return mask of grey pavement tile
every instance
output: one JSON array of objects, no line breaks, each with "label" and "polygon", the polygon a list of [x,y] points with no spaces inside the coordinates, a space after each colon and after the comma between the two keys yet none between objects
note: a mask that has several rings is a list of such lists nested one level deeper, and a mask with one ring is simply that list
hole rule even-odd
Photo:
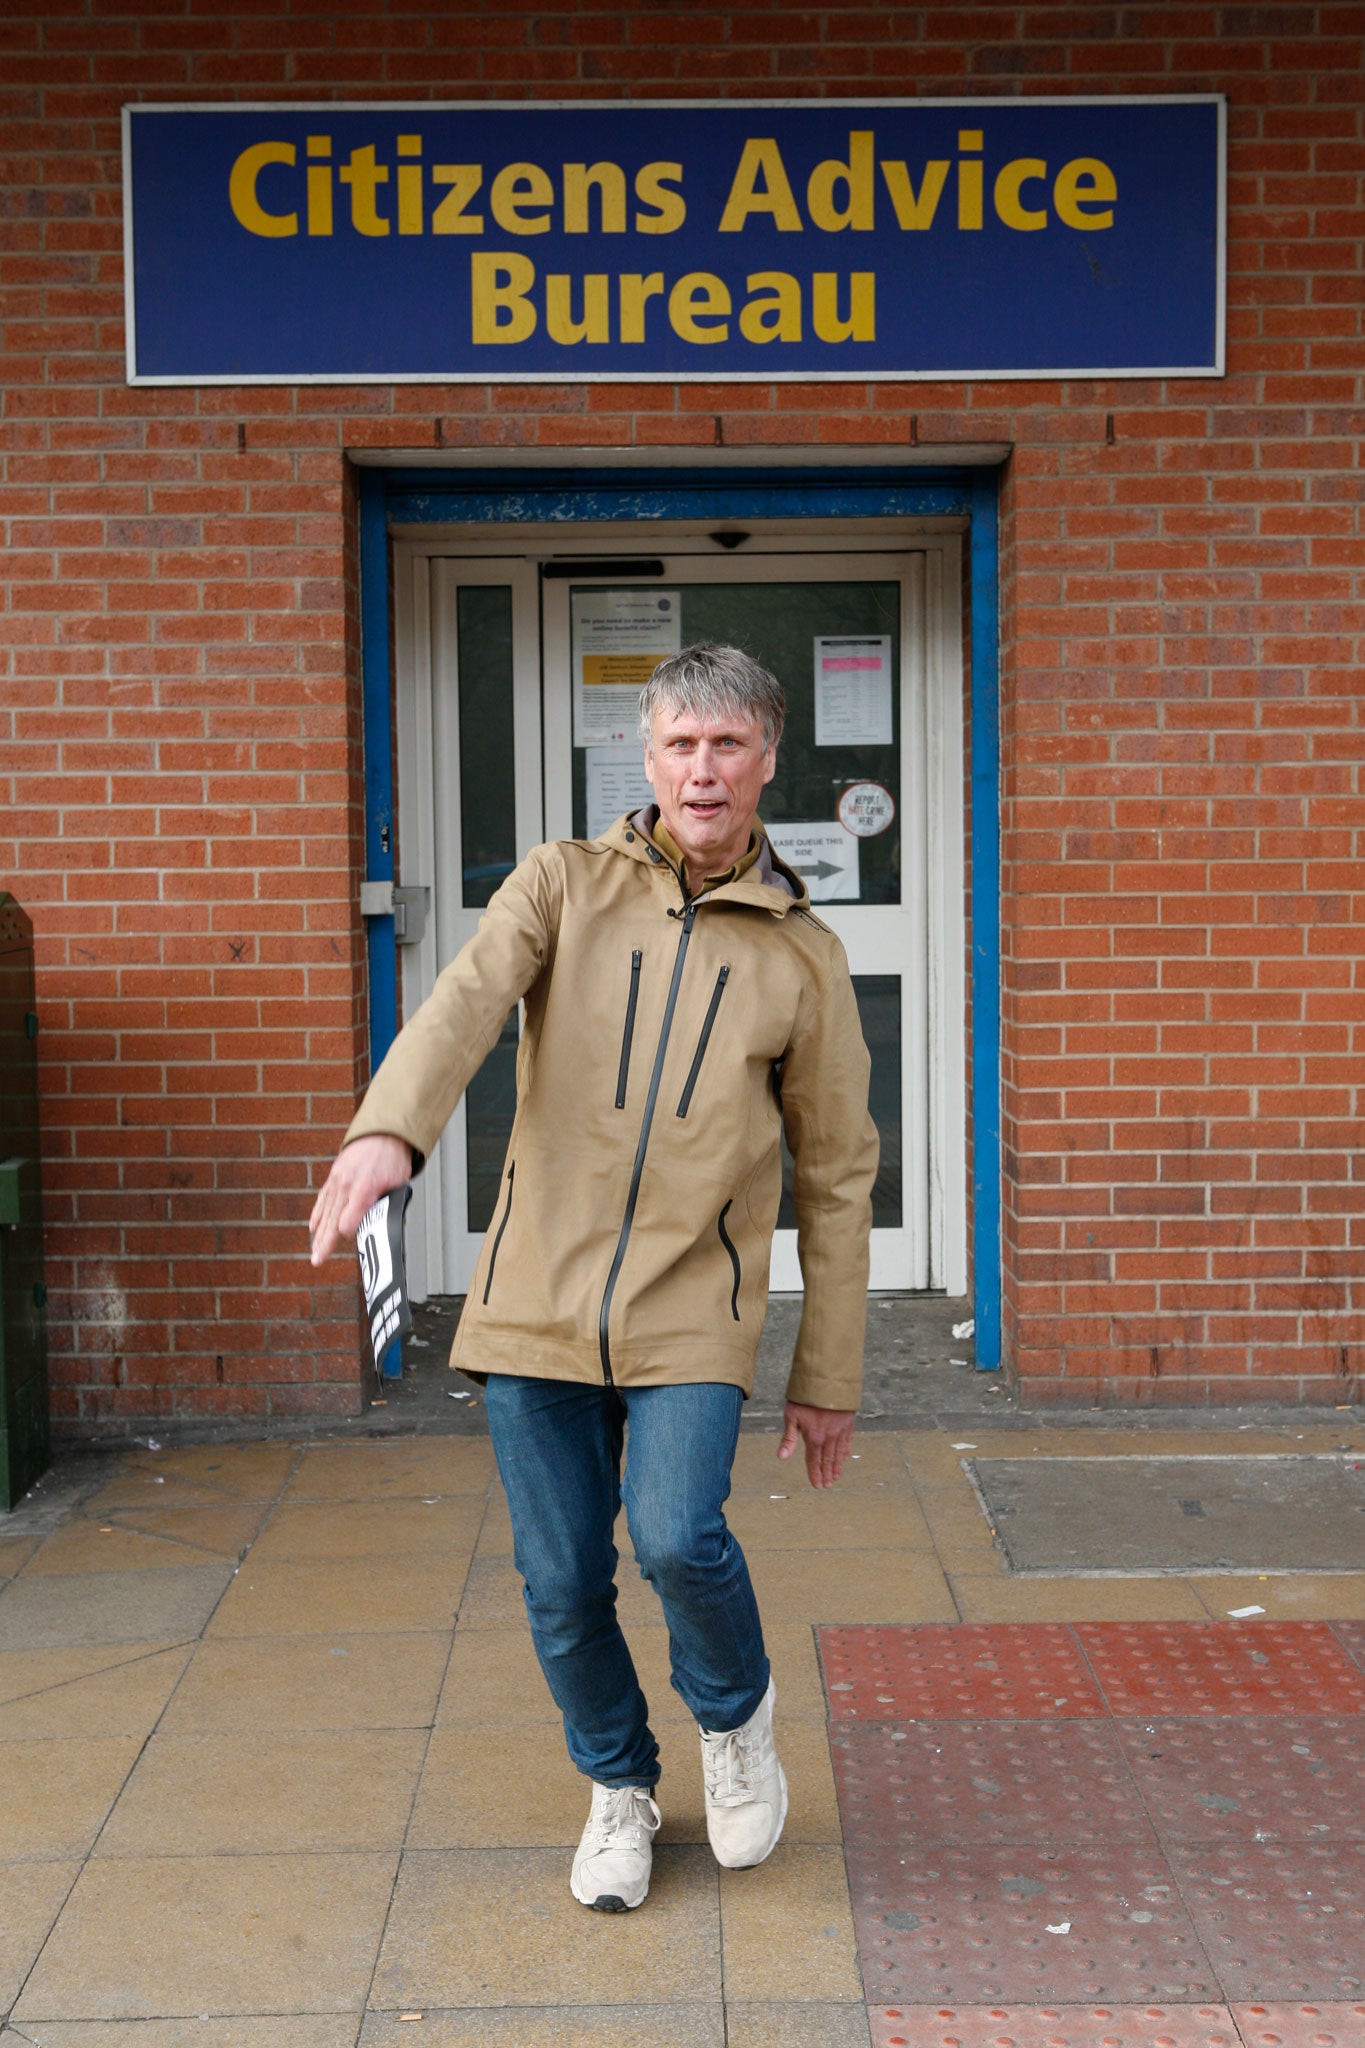
[{"label": "grey pavement tile", "polygon": [[60,1648],[80,1645],[185,1641],[199,1634],[233,1576],[233,1565],[225,1562],[149,1570],[22,1576],[0,1588],[0,1652]]},{"label": "grey pavement tile", "polygon": [[193,2018],[198,2015],[355,2013],[358,2022],[391,1895],[396,1856],[391,1854],[113,1858],[87,1864],[11,2015],[16,2026],[42,2044],[41,2024],[52,2021]]},{"label": "grey pavement tile", "polygon": [[657,2004],[720,2000],[720,1930],[716,1865],[707,1850],[680,1846],[656,1851],[650,1897],[644,1910],[609,1916],[590,1912],[573,1899],[569,1889],[570,1858],[563,1848],[409,1853],[405,1855],[369,2002],[382,2010],[629,2003],[643,1985]]}]

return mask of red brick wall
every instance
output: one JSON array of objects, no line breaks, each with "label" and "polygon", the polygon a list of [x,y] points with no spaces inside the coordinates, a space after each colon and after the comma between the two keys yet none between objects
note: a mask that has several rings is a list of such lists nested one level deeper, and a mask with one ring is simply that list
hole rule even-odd
[{"label": "red brick wall", "polygon": [[[339,1266],[319,1284],[299,1254],[309,1195],[363,1073],[363,961],[352,887],[359,846],[354,517],[346,447],[841,444],[907,440],[1008,442],[1003,571],[1005,1314],[1007,1360],[1034,1399],[1346,1398],[1361,1361],[1362,1190],[1357,1115],[1362,1050],[1360,612],[1364,7],[1346,4],[751,8],[390,5],[12,0],[0,25],[0,111],[11,151],[0,187],[5,581],[0,680],[0,866],[38,923],[55,1414],[86,1430],[146,1418],[346,1412],[360,1397],[354,1298]],[[1230,104],[1229,377],[1183,383],[131,390],[123,384],[118,106],[125,98],[861,95],[1227,91]]]}]

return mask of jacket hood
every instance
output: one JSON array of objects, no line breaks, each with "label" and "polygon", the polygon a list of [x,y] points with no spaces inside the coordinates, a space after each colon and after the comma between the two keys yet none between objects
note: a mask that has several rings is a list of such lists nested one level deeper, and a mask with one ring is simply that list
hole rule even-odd
[{"label": "jacket hood", "polygon": [[[809,911],[810,899],[805,882],[775,852],[759,819],[754,820],[760,839],[758,860],[738,880],[708,892],[719,900],[738,903],[747,902],[782,918],[791,910]],[[641,863],[672,868],[652,839],[652,829],[659,816],[657,805],[651,804],[618,819],[596,842]]]}]

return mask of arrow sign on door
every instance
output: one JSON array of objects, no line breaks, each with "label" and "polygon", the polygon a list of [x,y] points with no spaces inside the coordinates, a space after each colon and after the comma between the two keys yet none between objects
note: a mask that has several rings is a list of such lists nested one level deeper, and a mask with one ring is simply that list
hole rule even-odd
[{"label": "arrow sign on door", "polygon": [[859,840],[836,821],[808,823],[785,823],[769,824],[765,823],[768,836],[779,857],[806,882],[813,901],[856,900],[859,894]]}]

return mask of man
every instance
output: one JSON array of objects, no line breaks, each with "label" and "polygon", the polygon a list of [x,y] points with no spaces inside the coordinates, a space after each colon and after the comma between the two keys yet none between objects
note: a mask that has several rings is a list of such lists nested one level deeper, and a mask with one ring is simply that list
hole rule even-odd
[{"label": "man", "polygon": [[746,1562],[723,1517],[743,1400],[751,1386],[781,1188],[780,1132],[788,1133],[805,1295],[779,1457],[804,1444],[810,1483],[832,1485],[849,1450],[860,1386],[876,1134],[867,1109],[869,1066],[844,953],[755,821],[760,792],[774,774],[785,703],[776,679],[737,649],[697,645],[661,662],[641,696],[641,727],[655,803],[595,839],[538,846],[495,894],[475,936],[447,968],[376,1074],[312,1213],[316,1265],[376,1199],[418,1170],[518,998],[525,1001],[517,1106],[499,1200],[462,1316],[451,1360],[481,1378],[535,1647],[577,1766],[593,1783],[591,1812],[570,1873],[574,1897],[599,1911],[637,1908],[648,1892],[660,1757],[615,1608],[613,1525],[623,1498],[636,1559],[661,1599],[669,1629],[672,1681],[700,1727],[708,1835],[722,1865],[748,1868],[771,1853],[786,1817],[787,1787],[772,1735],[773,1686]]}]

